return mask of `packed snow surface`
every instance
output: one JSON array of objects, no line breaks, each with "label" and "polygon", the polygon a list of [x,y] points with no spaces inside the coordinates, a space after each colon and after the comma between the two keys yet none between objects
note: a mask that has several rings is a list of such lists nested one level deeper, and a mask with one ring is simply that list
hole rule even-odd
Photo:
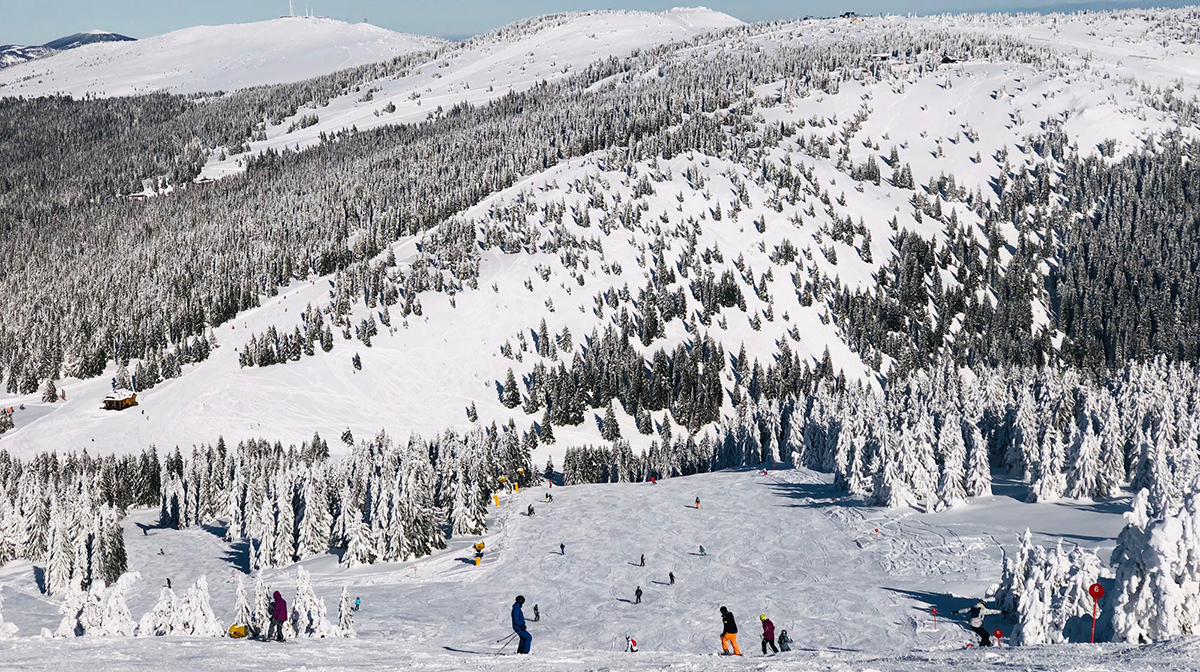
[{"label": "packed snow surface", "polygon": [[228,91],[261,85],[293,82],[360,65],[383,61],[411,52],[434,48],[444,43],[442,39],[397,33],[365,23],[352,24],[330,19],[306,17],[289,17],[253,23],[194,27],[136,41],[92,44],[0,71],[0,96],[33,96],[63,94],[78,97],[135,95],[158,91],[181,93]]},{"label": "packed snow surface", "polygon": [[[16,640],[0,643],[0,666],[37,670],[87,665],[90,669],[296,669],[517,669],[735,669],[759,662],[759,614],[767,615],[794,640],[794,650],[767,658],[767,669],[892,670],[937,669],[1065,669],[1173,669],[1200,649],[1191,639],[1138,649],[1111,645],[973,649],[964,619],[949,612],[968,606],[999,578],[1002,548],[1011,552],[1028,524],[1040,542],[1061,536],[1090,548],[1108,549],[1123,523],[1118,508],[1068,502],[1024,504],[1024,486],[998,481],[997,494],[937,515],[862,507],[833,490],[826,476],[804,470],[723,472],[647,483],[552,488],[553,502],[544,503],[544,487],[506,496],[492,513],[483,565],[473,566],[470,547],[479,537],[454,538],[446,551],[414,562],[342,569],[332,554],[303,561],[333,618],[343,586],[363,603],[355,618],[358,640],[299,640],[284,644],[189,638],[42,640],[35,635],[58,624],[57,600],[42,596],[31,564],[11,562],[0,574],[5,619],[21,627]],[[226,543],[220,525],[176,531],[157,527],[155,511],[134,512],[124,523],[130,571],[142,572],[127,601],[135,619],[150,609],[168,577],[178,592],[206,574],[215,615],[226,625],[233,619],[237,578],[242,575],[252,595],[245,542]],[[524,595],[534,653],[529,659],[497,658],[498,642],[510,635],[509,610],[516,594]],[[744,661],[710,657],[719,647],[720,605],[735,613]],[[266,572],[267,581],[291,602],[297,570],[295,566]],[[1009,632],[1011,625],[1001,616],[988,617],[985,626]],[[637,657],[623,652],[627,635],[639,641]],[[634,604],[634,590],[644,590],[642,604]],[[542,619],[532,621],[535,603]],[[931,608],[941,615],[935,628]]]}]

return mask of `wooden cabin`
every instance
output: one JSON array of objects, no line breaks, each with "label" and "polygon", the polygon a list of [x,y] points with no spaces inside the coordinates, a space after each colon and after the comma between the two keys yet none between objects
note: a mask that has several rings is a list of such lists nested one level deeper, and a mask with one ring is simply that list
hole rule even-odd
[{"label": "wooden cabin", "polygon": [[137,405],[136,393],[128,390],[117,390],[104,398],[104,410],[123,410]]}]

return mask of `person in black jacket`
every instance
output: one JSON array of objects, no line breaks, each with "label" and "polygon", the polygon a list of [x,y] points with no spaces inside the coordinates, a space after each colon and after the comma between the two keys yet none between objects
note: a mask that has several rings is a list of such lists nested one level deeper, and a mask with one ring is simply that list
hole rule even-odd
[{"label": "person in black jacket", "polygon": [[635,592],[635,604],[640,604],[643,593],[642,589],[638,586]]},{"label": "person in black jacket", "polygon": [[732,645],[732,651],[733,655],[742,655],[736,641],[736,637],[738,630],[732,613],[728,611],[726,607],[722,606],[720,610],[723,622],[723,631],[721,639],[722,645],[722,655],[730,655],[729,647]]}]

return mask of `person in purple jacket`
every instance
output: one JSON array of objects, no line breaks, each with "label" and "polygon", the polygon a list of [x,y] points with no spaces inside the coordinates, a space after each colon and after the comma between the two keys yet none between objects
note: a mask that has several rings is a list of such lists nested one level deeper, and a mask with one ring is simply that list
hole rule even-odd
[{"label": "person in purple jacket", "polygon": [[267,640],[284,641],[282,624],[288,619],[286,603],[279,592],[275,591],[273,595],[274,599],[268,633]]},{"label": "person in purple jacket", "polygon": [[775,639],[775,628],[773,622],[764,614],[759,616],[763,626],[762,643],[762,652],[766,656],[768,645],[775,654],[780,651],[776,648]]}]

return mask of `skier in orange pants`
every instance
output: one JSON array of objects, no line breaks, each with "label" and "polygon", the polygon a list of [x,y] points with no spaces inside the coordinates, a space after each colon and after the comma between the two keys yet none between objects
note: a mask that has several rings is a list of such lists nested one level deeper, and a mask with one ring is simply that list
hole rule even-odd
[{"label": "skier in orange pants", "polygon": [[740,656],[742,655],[736,641],[737,627],[732,613],[728,611],[723,605],[720,609],[722,615],[723,625],[723,631],[721,639],[722,647],[722,655],[730,655],[730,645],[732,645],[732,654]]}]

